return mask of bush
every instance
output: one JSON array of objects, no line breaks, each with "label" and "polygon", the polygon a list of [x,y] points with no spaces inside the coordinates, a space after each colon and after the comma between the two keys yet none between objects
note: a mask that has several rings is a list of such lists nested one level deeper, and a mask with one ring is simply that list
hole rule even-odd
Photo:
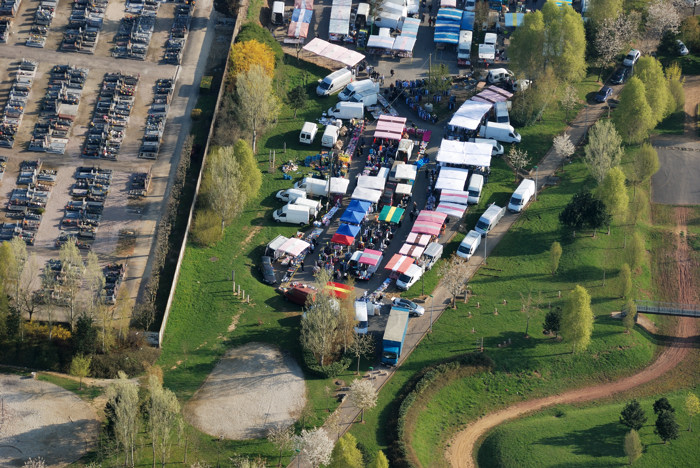
[{"label": "bush", "polygon": [[221,228],[221,218],[212,211],[210,210],[203,209],[197,210],[191,229],[192,241],[197,245],[203,247],[211,246],[220,240],[222,235]]},{"label": "bush", "polygon": [[194,108],[191,112],[191,119],[195,121],[199,120],[201,118],[202,114],[202,109],[198,108]]},{"label": "bush", "polygon": [[353,361],[352,356],[343,356],[337,361],[325,366],[319,365],[312,353],[308,351],[304,351],[303,354],[304,362],[307,369],[314,375],[324,378],[331,378],[336,377],[348,368]]},{"label": "bush", "polygon": [[116,378],[118,371],[123,370],[130,378],[143,373],[147,365],[152,365],[157,359],[161,350],[149,347],[145,347],[141,349],[130,349],[119,351],[113,351],[107,354],[95,355],[92,362],[92,372],[94,377],[99,378]]},{"label": "bush", "polygon": [[278,66],[283,59],[284,53],[280,44],[275,38],[269,30],[254,22],[249,22],[242,26],[236,38],[236,42],[243,42],[251,40],[256,40],[264,44],[268,45],[274,54],[276,63]]}]

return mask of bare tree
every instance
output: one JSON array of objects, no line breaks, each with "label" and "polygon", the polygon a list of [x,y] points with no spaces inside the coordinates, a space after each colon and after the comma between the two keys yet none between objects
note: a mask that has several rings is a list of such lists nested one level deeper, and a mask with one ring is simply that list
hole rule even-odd
[{"label": "bare tree", "polygon": [[567,123],[569,119],[570,112],[574,110],[579,101],[578,94],[576,89],[572,84],[567,84],[562,93],[560,101],[562,107],[565,111],[565,117]]},{"label": "bare tree", "polygon": [[106,281],[104,273],[99,263],[97,255],[94,252],[90,251],[87,256],[87,260],[84,273],[87,289],[89,308],[94,312],[102,301]]},{"label": "bare tree", "polygon": [[575,146],[571,141],[568,133],[564,133],[553,138],[553,148],[556,154],[566,159],[573,155],[575,151]]},{"label": "bare tree", "polygon": [[242,124],[252,133],[252,151],[256,153],[257,132],[276,119],[280,110],[280,102],[273,92],[272,87],[272,78],[266,74],[260,65],[254,65],[246,72],[240,73],[236,78],[236,89],[238,100],[238,114]]},{"label": "bare tree", "polygon": [[44,310],[46,315],[47,323],[49,330],[49,340],[53,339],[52,338],[54,315],[57,304],[57,297],[56,299],[58,283],[55,272],[51,269],[49,265],[46,265],[41,278],[42,280],[42,289],[41,293],[44,305],[45,305]]},{"label": "bare tree", "polygon": [[631,12],[627,14],[621,14],[615,18],[606,18],[600,22],[596,30],[593,42],[593,46],[598,56],[599,73],[598,80],[600,80],[603,68],[615,59],[636,37],[639,18],[637,12]]},{"label": "bare tree", "polygon": [[333,441],[329,438],[324,429],[320,428],[315,428],[311,430],[304,429],[299,436],[295,436],[295,448],[300,451],[299,456],[308,461],[313,468],[330,463],[332,452],[334,445]]},{"label": "bare tree", "polygon": [[34,458],[30,458],[26,460],[23,466],[23,468],[45,468],[46,464],[45,465],[45,460],[41,457],[38,457]]},{"label": "bare tree", "polygon": [[322,270],[316,275],[317,290],[316,299],[307,309],[301,321],[301,343],[305,349],[313,353],[321,366],[325,366],[332,355],[336,353],[338,346],[339,305],[337,301],[325,287],[330,277],[327,271]]},{"label": "bare tree", "polygon": [[355,334],[354,338],[349,347],[349,352],[357,358],[357,374],[359,374],[360,366],[360,361],[361,357],[370,356],[374,351],[374,340],[371,334]]},{"label": "bare tree", "polygon": [[81,292],[84,275],[84,266],[82,257],[73,238],[62,245],[59,252],[59,258],[61,262],[61,281],[60,288],[62,295],[65,299],[69,309],[69,317],[71,330],[73,330],[75,321],[79,296]]},{"label": "bare tree", "polygon": [[138,388],[137,384],[129,381],[126,375],[123,371],[119,371],[118,376],[108,388],[106,393],[108,401],[114,412],[114,430],[118,444],[124,451],[124,464],[134,466],[135,439],[138,432],[139,421],[140,417],[139,412],[139,405]]},{"label": "bare tree", "polygon": [[663,36],[666,32],[677,33],[681,22],[681,17],[677,8],[673,1],[669,0],[654,0],[649,5],[647,9],[645,30],[646,34],[645,48],[649,51],[654,50]]},{"label": "bare tree", "polygon": [[21,281],[28,257],[25,241],[18,237],[13,237],[9,244],[12,258],[13,261],[9,263],[8,273],[13,287],[12,295],[16,305],[20,304]]},{"label": "bare tree", "polygon": [[514,171],[515,179],[516,183],[518,179],[518,173],[522,170],[529,164],[530,160],[527,151],[511,146],[511,147],[506,157],[507,162],[513,167]]},{"label": "bare tree", "polygon": [[466,262],[456,256],[452,256],[448,261],[442,263],[438,272],[438,275],[441,279],[443,285],[452,296],[452,307],[456,309],[456,297],[463,289],[466,282],[468,267]]},{"label": "bare tree", "polygon": [[207,161],[202,187],[203,197],[206,203],[221,219],[221,232],[223,233],[226,224],[242,212],[246,199],[238,185],[243,176],[241,172],[240,165],[235,157],[233,147],[220,147],[211,152]]},{"label": "bare tree", "polygon": [[22,273],[20,280],[19,302],[18,304],[20,311],[27,314],[30,321],[31,321],[37,306],[37,301],[35,291],[39,285],[40,277],[37,273],[40,269],[36,255],[31,254]]},{"label": "bare tree", "polygon": [[283,452],[290,449],[294,440],[294,436],[293,425],[286,425],[279,423],[269,429],[267,435],[268,440],[279,450],[279,457],[278,466],[282,466],[282,458]]},{"label": "bare tree", "polygon": [[161,459],[161,467],[165,467],[167,457],[169,453],[173,437],[173,431],[179,426],[178,421],[180,417],[180,405],[174,393],[170,389],[163,388],[162,383],[156,375],[153,374],[148,377],[148,382],[150,394],[150,399],[148,403],[148,417],[150,434],[152,443],[153,465],[155,468],[156,448]]},{"label": "bare tree", "polygon": [[352,403],[361,410],[361,422],[364,422],[364,413],[366,409],[370,409],[376,406],[378,397],[377,391],[374,387],[372,381],[363,379],[355,379],[350,386],[349,396]]},{"label": "bare tree", "polygon": [[611,121],[606,119],[600,119],[591,128],[589,135],[589,140],[584,149],[584,159],[591,173],[599,184],[603,181],[606,175],[611,168],[619,165],[622,157],[623,151],[621,146],[622,140]]}]

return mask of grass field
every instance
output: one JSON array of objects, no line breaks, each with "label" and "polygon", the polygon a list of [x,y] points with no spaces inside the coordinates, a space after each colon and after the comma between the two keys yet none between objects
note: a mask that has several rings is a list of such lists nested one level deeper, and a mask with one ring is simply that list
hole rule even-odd
[{"label": "grass field", "polygon": [[72,379],[64,378],[49,374],[42,373],[38,373],[37,379],[43,381],[50,382],[76,394],[85,400],[91,400],[98,396],[102,391],[100,387],[89,386],[83,382],[82,390],[78,381]]},{"label": "grass field", "polygon": [[[626,401],[619,401],[602,405],[598,404],[581,408],[566,406],[559,406],[498,427],[487,436],[478,453],[478,465],[483,468],[496,467],[502,468],[515,467],[565,467],[602,466],[612,467],[628,465],[623,449],[622,443],[628,428],[619,423],[619,414]],[[648,419],[646,425],[639,431],[644,450],[642,457],[634,463],[634,467],[692,466],[696,464],[700,453],[700,432],[687,432],[688,418],[684,404],[687,391],[663,395],[667,397],[675,409],[676,418],[681,428],[679,438],[664,445],[654,431],[655,416],[652,409],[653,402],[661,395],[640,400]]]}]

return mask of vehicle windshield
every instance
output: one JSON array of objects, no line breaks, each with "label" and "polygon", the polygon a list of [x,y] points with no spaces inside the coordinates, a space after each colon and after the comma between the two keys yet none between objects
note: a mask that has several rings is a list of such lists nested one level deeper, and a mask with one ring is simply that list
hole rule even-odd
[{"label": "vehicle windshield", "polygon": [[383,352],[383,357],[386,359],[390,360],[394,360],[397,358],[396,353],[390,352]]},{"label": "vehicle windshield", "polygon": [[324,89],[324,90],[329,88],[330,86],[330,82],[326,82],[325,80],[319,84],[319,88]]},{"label": "vehicle windshield", "polygon": [[470,250],[468,246],[463,244],[462,244],[458,247],[458,251],[464,253],[468,253]]},{"label": "vehicle windshield", "polygon": [[474,197],[478,197],[480,193],[480,191],[478,190],[468,190],[469,195]]},{"label": "vehicle windshield", "polygon": [[488,230],[489,225],[488,222],[481,219],[480,218],[475,227],[485,231]]},{"label": "vehicle windshield", "polygon": [[633,60],[634,58],[634,54],[630,53],[626,58],[629,60]]},{"label": "vehicle windshield", "polygon": [[510,202],[512,205],[521,205],[523,204],[523,200],[520,198],[514,195],[511,199]]},{"label": "vehicle windshield", "polygon": [[402,282],[407,284],[411,281],[411,277],[405,274],[401,274],[398,279]]}]

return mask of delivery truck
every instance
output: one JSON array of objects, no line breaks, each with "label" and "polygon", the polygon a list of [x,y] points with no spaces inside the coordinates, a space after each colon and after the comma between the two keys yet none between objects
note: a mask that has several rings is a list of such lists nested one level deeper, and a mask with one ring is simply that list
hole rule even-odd
[{"label": "delivery truck", "polygon": [[291,204],[288,204],[283,207],[273,212],[273,217],[276,222],[281,222],[300,225],[301,226],[308,225],[310,216],[308,207]]},{"label": "delivery truck", "polygon": [[291,189],[281,190],[277,192],[276,197],[278,199],[287,202],[294,202],[298,198],[306,198],[306,191],[301,189],[293,188]]},{"label": "delivery truck", "polygon": [[338,102],[333,108],[329,108],[326,114],[331,118],[347,120],[355,118],[363,118],[364,114],[364,104],[359,102]]},{"label": "delivery truck", "polygon": [[382,363],[392,366],[396,366],[401,355],[404,342],[408,326],[409,316],[409,311],[406,309],[395,307],[391,309],[383,337],[382,348]]},{"label": "delivery truck", "polygon": [[304,190],[308,195],[321,197],[322,196],[327,196],[328,192],[328,182],[327,180],[309,177],[307,177],[294,184],[294,188],[298,190]]}]

